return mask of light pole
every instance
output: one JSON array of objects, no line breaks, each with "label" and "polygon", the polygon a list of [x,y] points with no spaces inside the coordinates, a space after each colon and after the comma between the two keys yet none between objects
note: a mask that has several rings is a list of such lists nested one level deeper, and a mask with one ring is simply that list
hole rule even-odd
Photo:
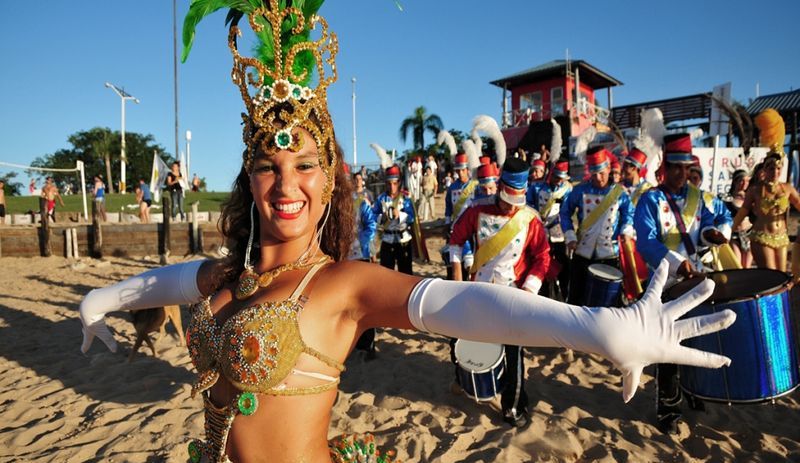
[{"label": "light pole", "polygon": [[356,79],[354,76],[351,80],[352,84],[352,106],[353,128],[353,171],[355,172],[357,169],[357,147],[356,124],[356,91],[355,89]]},{"label": "light pole", "polygon": [[[190,169],[191,164],[190,143],[192,134],[190,130],[186,130],[185,135],[186,141],[187,161],[186,165],[187,175],[191,175],[191,167]],[[188,178],[187,181],[189,180]]]},{"label": "light pole", "polygon": [[126,163],[125,140],[125,104],[126,100],[132,100],[137,104],[141,103],[138,99],[129,94],[123,89],[121,89],[114,85],[107,82],[106,81],[105,86],[112,89],[121,99],[121,171],[119,192],[124,194],[126,191]]}]

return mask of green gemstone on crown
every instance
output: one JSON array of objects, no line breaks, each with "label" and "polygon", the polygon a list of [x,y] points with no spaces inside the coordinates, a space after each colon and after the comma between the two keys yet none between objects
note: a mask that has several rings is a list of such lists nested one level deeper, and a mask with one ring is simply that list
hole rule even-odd
[{"label": "green gemstone on crown", "polygon": [[295,87],[292,91],[292,96],[296,99],[300,98],[302,93],[300,88],[299,87]]},{"label": "green gemstone on crown", "polygon": [[281,132],[276,135],[276,143],[281,149],[286,149],[290,146],[291,142],[291,135],[286,132]]}]

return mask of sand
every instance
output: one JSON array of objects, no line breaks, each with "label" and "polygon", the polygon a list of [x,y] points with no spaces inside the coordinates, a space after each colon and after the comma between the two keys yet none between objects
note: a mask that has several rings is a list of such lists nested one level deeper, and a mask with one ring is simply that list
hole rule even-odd
[{"label": "sand", "polygon": [[[655,397],[652,366],[646,370],[642,387],[628,406],[621,400],[621,379],[611,365],[596,356],[577,354],[572,362],[561,349],[529,349],[526,354],[527,381],[525,387],[533,403],[531,427],[521,431],[509,428],[500,418],[497,402],[477,404],[462,394],[451,393],[453,374],[446,338],[397,330],[384,330],[377,335],[378,359],[368,362],[357,352],[348,360],[330,429],[331,438],[344,432],[373,432],[380,444],[397,448],[403,461],[477,462],[578,461],[800,461],[800,430],[797,394],[778,400],[775,404],[736,406],[708,404],[705,412],[687,410],[678,436],[662,435],[653,425]],[[81,330],[77,312],[79,301],[88,291],[157,265],[156,259],[135,258],[71,261],[55,258],[0,258],[0,461],[39,462],[186,462],[186,442],[202,434],[201,402],[188,396],[194,373],[185,347],[181,347],[170,324],[167,335],[157,341],[157,359],[145,348],[128,364],[126,351],[133,345],[134,331],[128,314],[114,312],[107,319],[123,349],[113,355],[97,340],[86,357],[79,352]],[[415,263],[415,271],[422,275],[443,275],[442,262],[427,264]],[[430,244],[433,259],[438,260],[438,243]],[[184,307],[183,324],[189,319]]]}]

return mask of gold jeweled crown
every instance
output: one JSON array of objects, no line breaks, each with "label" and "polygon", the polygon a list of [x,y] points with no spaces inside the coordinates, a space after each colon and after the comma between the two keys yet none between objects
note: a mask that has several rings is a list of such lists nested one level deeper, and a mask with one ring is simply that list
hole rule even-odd
[{"label": "gold jeweled crown", "polygon": [[[322,4],[322,0],[215,0],[194,0],[184,22],[184,46],[183,61],[188,55],[194,36],[194,28],[203,17],[225,6],[231,7],[227,20],[231,23],[228,40],[234,61],[231,78],[238,87],[247,110],[242,116],[244,122],[243,139],[247,146],[243,161],[247,172],[251,172],[254,158],[259,150],[267,157],[278,150],[300,151],[303,138],[295,129],[302,128],[309,132],[317,144],[320,164],[327,178],[323,193],[323,203],[329,202],[332,194],[336,163],[336,145],[332,121],[327,106],[327,87],[338,79],[334,56],[338,51],[338,40],[334,33],[329,32],[327,22],[315,13]],[[242,56],[238,51],[237,38],[242,35],[237,22],[245,14],[258,40],[255,57]],[[316,41],[310,38],[311,32],[320,29],[320,37]],[[310,83],[315,70],[317,81],[315,88]]]}]

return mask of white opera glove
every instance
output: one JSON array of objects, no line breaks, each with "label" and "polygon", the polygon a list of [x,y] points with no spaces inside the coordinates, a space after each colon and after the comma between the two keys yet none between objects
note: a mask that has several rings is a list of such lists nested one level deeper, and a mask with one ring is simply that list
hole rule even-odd
[{"label": "white opera glove", "polygon": [[117,344],[104,319],[105,314],[118,310],[137,310],[174,305],[189,304],[199,302],[203,297],[197,285],[197,274],[204,259],[187,262],[153,269],[127,279],[108,287],[91,290],[84,298],[80,305],[80,317],[83,327],[83,341],[81,347],[83,354],[88,351],[95,336],[101,339],[112,352],[117,352]]},{"label": "white opera glove", "polygon": [[627,403],[635,394],[644,366],[655,363],[670,363],[712,368],[731,364],[727,357],[681,346],[679,341],[726,328],[736,320],[735,312],[728,310],[709,315],[677,320],[712,294],[714,286],[713,280],[707,279],[677,300],[662,304],[660,298],[668,271],[668,263],[662,260],[642,300],[625,308],[595,308],[575,306],[531,294],[516,288],[486,283],[445,281],[437,279],[423,279],[413,290],[408,302],[409,318],[414,327],[420,330],[473,341],[540,347],[563,347],[601,355],[611,361],[623,373],[623,398]]}]

